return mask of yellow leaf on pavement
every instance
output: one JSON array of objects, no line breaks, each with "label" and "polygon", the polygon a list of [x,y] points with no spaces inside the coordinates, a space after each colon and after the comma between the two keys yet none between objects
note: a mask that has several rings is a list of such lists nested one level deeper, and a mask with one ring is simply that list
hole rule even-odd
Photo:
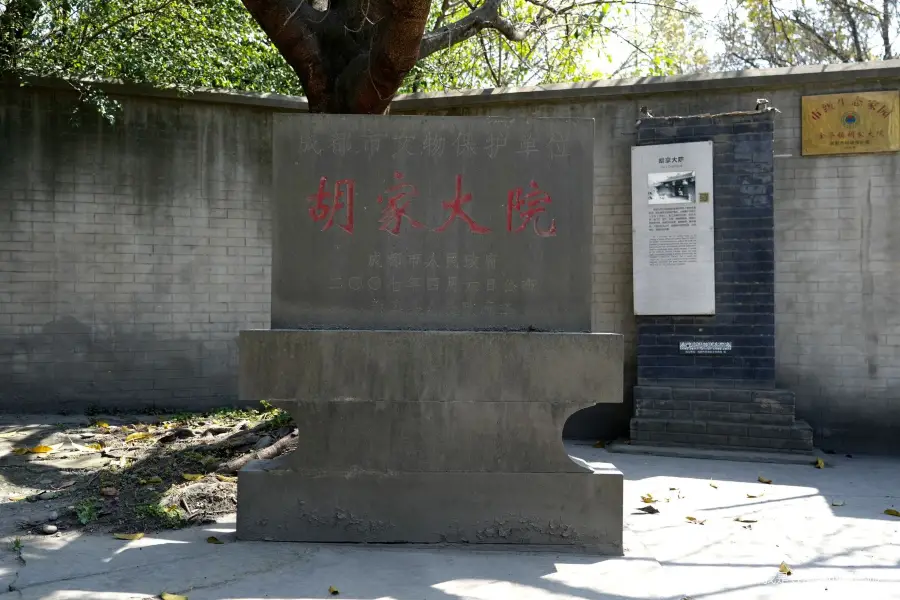
[{"label": "yellow leaf on pavement", "polygon": [[653,503],[657,501],[656,499],[652,497],[652,494],[646,494],[648,495],[643,495],[642,494],[641,499],[644,503],[649,504]]},{"label": "yellow leaf on pavement", "polygon": [[900,517],[900,511],[897,510],[892,508],[891,508],[884,510],[884,514],[896,517]]},{"label": "yellow leaf on pavement", "polygon": [[758,476],[758,480],[760,483],[767,484],[772,484],[772,480],[763,477],[762,475]]},{"label": "yellow leaf on pavement", "polygon": [[782,562],[779,567],[779,572],[786,575],[792,575],[792,571],[790,567],[784,562]]},{"label": "yellow leaf on pavement", "polygon": [[10,496],[9,499],[12,502],[16,502],[24,500],[28,497],[26,496]]},{"label": "yellow leaf on pavement", "polygon": [[224,543],[214,536],[211,536],[206,539],[207,543],[214,544],[222,544]]},{"label": "yellow leaf on pavement", "polygon": [[183,479],[187,480],[188,481],[197,481],[203,478],[205,476],[202,474],[195,474],[183,473],[182,475]]},{"label": "yellow leaf on pavement", "polygon": [[87,448],[92,449],[98,451],[102,451],[103,447],[101,443],[94,442],[96,443],[91,443],[86,445]]},{"label": "yellow leaf on pavement", "polygon": [[126,442],[130,442],[152,437],[152,434],[145,432],[136,432],[128,435],[125,439]]},{"label": "yellow leaf on pavement", "polygon": [[187,596],[172,594],[165,592],[160,594],[161,600],[188,600]]},{"label": "yellow leaf on pavement", "polygon": [[18,455],[25,455],[29,453],[29,449],[27,448],[14,448],[12,451],[13,454]]},{"label": "yellow leaf on pavement", "polygon": [[216,474],[215,478],[222,482],[231,483],[236,483],[238,479],[237,477],[229,476],[220,474]]},{"label": "yellow leaf on pavement", "polygon": [[54,448],[50,446],[42,445],[38,445],[27,449],[31,453],[38,454],[49,453],[53,452]]},{"label": "yellow leaf on pavement", "polygon": [[696,524],[701,525],[705,524],[705,520],[700,520],[695,517],[691,516],[687,516],[686,519],[687,520],[692,523]]},{"label": "yellow leaf on pavement", "polygon": [[814,466],[819,469],[823,469],[825,465],[824,461],[821,458],[817,457]]},{"label": "yellow leaf on pavement", "polygon": [[95,426],[102,429],[107,429],[110,427],[109,424],[103,421],[99,421],[95,423]]},{"label": "yellow leaf on pavement", "polygon": [[114,533],[113,536],[115,539],[131,541],[139,540],[144,537],[144,533],[134,533],[130,534],[124,533]]},{"label": "yellow leaf on pavement", "polygon": [[330,586],[328,590],[329,594],[334,595],[339,595],[339,593],[340,593],[338,589],[332,586]]}]

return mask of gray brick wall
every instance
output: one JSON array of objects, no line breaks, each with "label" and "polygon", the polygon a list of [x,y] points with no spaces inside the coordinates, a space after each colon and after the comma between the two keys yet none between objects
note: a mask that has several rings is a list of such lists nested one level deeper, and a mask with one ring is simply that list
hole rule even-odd
[{"label": "gray brick wall", "polygon": [[[68,96],[45,87],[0,89],[0,408],[46,410],[98,402],[126,407],[170,403],[193,406],[234,400],[235,331],[268,324],[268,114],[298,106],[295,100],[230,95],[177,98],[158,92],[125,98],[125,117],[112,129],[91,122],[76,130],[68,125]],[[843,440],[858,447],[898,447],[891,434],[900,424],[900,275],[895,267],[899,251],[898,155],[808,158],[800,157],[800,95],[900,87],[900,61],[881,63],[761,73],[553,87],[536,90],[399,98],[391,112],[407,113],[593,117],[596,121],[592,323],[595,330],[624,333],[629,348],[625,382],[634,383],[635,322],[632,311],[630,191],[630,152],[640,105],[646,105],[658,116],[747,110],[762,96],[782,111],[775,121],[776,384],[796,393],[797,417],[811,422],[821,443]],[[633,406],[629,395],[625,405],[591,408],[568,433],[589,437],[626,433]]]},{"label": "gray brick wall", "polygon": [[[796,417],[812,424],[819,444],[865,450],[900,452],[900,441],[895,434],[900,422],[900,300],[900,180],[900,154],[813,158],[800,156],[800,96],[900,87],[900,60],[863,65],[764,72],[754,76],[687,77],[563,87],[473,96],[466,93],[400,98],[393,112],[553,117],[558,116],[592,117],[596,120],[593,315],[593,330],[624,333],[628,357],[634,357],[636,341],[632,294],[629,148],[636,143],[636,122],[641,106],[647,106],[655,116],[679,116],[753,109],[758,98],[765,97],[781,111],[775,119],[776,385],[796,393]],[[627,391],[625,405],[590,408],[590,418],[566,429],[576,435],[622,435],[633,412],[633,398]],[[625,365],[626,384],[634,384],[636,367],[633,361]]]},{"label": "gray brick wall", "polygon": [[72,95],[64,92],[0,86],[0,368],[0,409],[8,412],[82,410],[91,404],[124,409],[219,405],[236,399],[236,334],[241,328],[268,327],[270,263],[268,197],[270,174],[269,117],[266,111],[219,105],[134,98],[123,99],[124,112],[113,127],[90,115],[78,125],[72,123]]}]

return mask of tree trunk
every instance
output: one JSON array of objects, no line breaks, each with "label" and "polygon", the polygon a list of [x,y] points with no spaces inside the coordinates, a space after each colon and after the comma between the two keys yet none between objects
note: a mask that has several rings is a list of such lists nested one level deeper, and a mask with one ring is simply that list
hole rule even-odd
[{"label": "tree trunk", "polygon": [[310,112],[333,113],[384,114],[406,75],[416,64],[431,0],[332,0],[327,9],[321,10],[303,0],[241,0],[298,76],[308,101]]}]

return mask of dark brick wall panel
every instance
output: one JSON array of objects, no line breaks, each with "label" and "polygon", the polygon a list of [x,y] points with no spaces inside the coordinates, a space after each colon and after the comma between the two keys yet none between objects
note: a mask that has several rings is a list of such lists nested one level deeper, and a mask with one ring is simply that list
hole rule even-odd
[{"label": "dark brick wall panel", "polygon": [[[716,315],[712,317],[685,317],[663,316],[637,318],[638,384],[706,386],[710,381],[721,387],[774,388],[775,375],[774,228],[773,194],[774,152],[774,129],[773,112],[713,116],[643,119],[638,128],[638,145],[714,141],[714,200]],[[678,350],[681,341],[727,341],[733,344],[733,350],[725,355],[684,355]]]}]

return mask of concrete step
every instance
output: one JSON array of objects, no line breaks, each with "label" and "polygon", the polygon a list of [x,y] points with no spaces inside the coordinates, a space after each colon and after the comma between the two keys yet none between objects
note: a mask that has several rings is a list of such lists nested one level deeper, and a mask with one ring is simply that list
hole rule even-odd
[{"label": "concrete step", "polygon": [[759,412],[755,413],[694,410],[663,410],[652,408],[643,408],[645,403],[636,404],[634,416],[655,419],[698,421],[712,421],[728,423],[749,423],[761,425],[790,425],[794,423],[794,414],[775,414]]},{"label": "concrete step", "polygon": [[[636,410],[653,412],[642,412],[640,416],[681,420],[717,420],[727,422],[742,421],[746,415],[766,415],[758,419],[747,419],[760,424],[781,424],[786,425],[792,423],[795,415],[795,401],[793,393],[781,390],[753,390],[693,388],[677,388],[637,386],[634,389],[634,401]],[[717,417],[724,414],[737,415],[733,417]]]},{"label": "concrete step", "polygon": [[631,419],[631,441],[642,443],[684,445],[693,447],[738,448],[751,448],[763,450],[780,450],[811,451],[813,446],[813,429],[804,421],[796,421],[790,424],[768,424],[678,419],[650,418],[641,416]]}]

